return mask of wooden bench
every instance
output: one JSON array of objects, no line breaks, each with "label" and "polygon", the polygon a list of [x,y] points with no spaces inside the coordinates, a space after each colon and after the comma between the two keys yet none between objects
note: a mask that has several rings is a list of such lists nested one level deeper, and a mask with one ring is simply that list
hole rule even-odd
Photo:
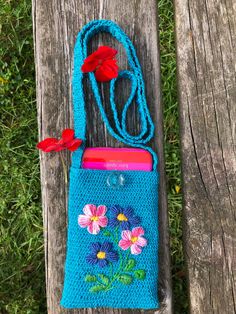
[{"label": "wooden bench", "polygon": [[[40,139],[50,136],[59,136],[62,129],[66,127],[73,127],[71,99],[71,80],[74,42],[77,34],[84,25],[91,20],[104,18],[116,21],[131,38],[137,50],[146,83],[147,100],[156,126],[156,133],[154,146],[159,155],[160,185],[159,219],[160,223],[160,256],[159,295],[162,307],[158,313],[168,314],[172,312],[172,306],[170,280],[169,244],[167,222],[167,205],[164,168],[163,145],[163,122],[160,92],[160,70],[157,25],[157,6],[155,0],[143,1],[130,0],[108,1],[90,1],[78,0],[64,1],[60,0],[50,1],[39,1],[33,0],[33,13],[38,110],[38,118]],[[59,305],[62,289],[66,242],[67,202],[67,188],[64,181],[62,166],[58,154],[41,154],[41,174],[45,237],[46,281],[48,313],[52,314],[67,313],[99,313],[95,310],[77,310],[69,311],[62,309]],[[101,122],[101,118],[88,90],[87,94],[89,135],[89,146],[118,146],[117,142],[108,135]],[[93,42],[94,48],[105,43],[116,47],[116,43],[106,36],[100,36]],[[127,68],[125,53],[119,45],[119,65],[123,68]],[[137,114],[130,114],[129,126],[136,131],[138,126],[134,123]],[[102,313],[127,313],[127,311],[107,309]],[[124,96],[128,96],[129,88],[123,83]],[[108,92],[104,83],[103,96],[106,102]],[[66,163],[70,164],[69,154]],[[124,103],[125,98],[121,98],[121,103]],[[137,314],[142,312],[135,310]]]},{"label": "wooden bench", "polygon": [[175,0],[176,37],[180,110],[181,139],[184,203],[185,249],[189,281],[190,301],[190,313],[218,313],[231,314],[236,313],[236,145],[236,92],[235,73],[236,51],[236,6],[234,1],[227,1],[217,0],[211,1]]},{"label": "wooden bench", "polygon": [[[231,314],[236,313],[236,231],[236,158],[235,154],[236,88],[235,84],[236,36],[236,7],[232,0],[199,1],[189,0],[175,0],[176,37],[180,110],[182,165],[183,176],[185,247],[190,296],[190,312],[195,314],[214,313]],[[38,115],[40,139],[50,136],[58,136],[63,128],[73,126],[71,106],[71,83],[73,49],[76,36],[81,27],[91,20],[104,18],[116,21],[129,35],[135,46],[141,63],[146,84],[147,98],[156,126],[156,140],[154,145],[159,155],[159,166],[161,178],[159,211],[160,223],[160,258],[159,295],[162,307],[154,313],[172,313],[172,297],[170,279],[170,271],[167,206],[164,167],[162,110],[160,92],[160,71],[158,42],[157,5],[156,0],[129,0],[109,1],[101,0],[39,1],[33,0],[33,13],[38,109]],[[63,280],[63,267],[65,258],[67,209],[67,186],[65,186],[62,167],[58,155],[43,155],[41,157],[41,173],[45,236],[46,279],[48,314],[69,313],[140,313],[144,311],[131,311],[110,309],[96,310],[63,310],[59,305]],[[105,131],[88,90],[87,103],[91,106],[88,112],[89,126],[89,146],[118,146]],[[93,43],[95,48],[99,43],[115,43],[105,36],[99,36]],[[125,55],[120,52],[119,59],[120,66],[126,68]],[[133,114],[129,121],[130,128],[136,129],[134,122],[137,115]],[[108,91],[104,86],[102,95],[106,101]],[[123,86],[124,96],[128,94],[127,86]],[[69,154],[66,162],[70,163]]]}]

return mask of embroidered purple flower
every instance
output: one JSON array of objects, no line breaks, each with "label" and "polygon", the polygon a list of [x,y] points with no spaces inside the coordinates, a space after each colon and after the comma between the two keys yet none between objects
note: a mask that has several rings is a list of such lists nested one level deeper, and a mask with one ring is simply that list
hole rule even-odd
[{"label": "embroidered purple flower", "polygon": [[103,267],[107,266],[109,263],[110,262],[114,262],[118,261],[118,256],[117,252],[113,250],[113,244],[109,242],[99,243],[100,242],[96,242],[91,244],[91,253],[86,257],[86,261],[90,264],[93,265],[98,264],[98,266]]},{"label": "embroidered purple flower", "polygon": [[131,207],[123,208],[122,209],[119,205],[115,205],[110,208],[110,209],[114,216],[109,219],[109,226],[113,227],[114,228],[118,226],[123,230],[128,230],[132,227],[138,226],[140,223],[140,219],[138,216],[134,216],[133,210]]}]

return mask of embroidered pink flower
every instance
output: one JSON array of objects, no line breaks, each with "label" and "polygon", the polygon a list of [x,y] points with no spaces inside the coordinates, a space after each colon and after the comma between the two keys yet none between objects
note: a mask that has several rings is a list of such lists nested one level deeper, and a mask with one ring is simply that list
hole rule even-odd
[{"label": "embroidered pink flower", "polygon": [[131,254],[137,255],[141,253],[142,251],[142,247],[143,247],[147,245],[147,240],[141,236],[145,235],[144,234],[144,229],[141,227],[137,227],[132,229],[132,231],[128,230],[126,230],[122,231],[121,236],[122,234],[122,238],[119,242],[119,246],[124,250],[127,250],[129,247],[131,250]]},{"label": "embroidered pink flower", "polygon": [[108,222],[108,220],[105,216],[107,209],[105,205],[99,205],[97,208],[95,205],[91,204],[87,204],[83,209],[84,215],[79,215],[78,220],[80,227],[85,228],[87,227],[88,232],[92,234],[98,234],[100,231],[100,227],[106,227]]}]

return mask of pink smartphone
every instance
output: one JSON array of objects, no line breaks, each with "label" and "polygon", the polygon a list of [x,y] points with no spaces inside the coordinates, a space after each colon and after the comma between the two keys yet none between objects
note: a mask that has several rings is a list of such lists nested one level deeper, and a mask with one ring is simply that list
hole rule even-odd
[{"label": "pink smartphone", "polygon": [[135,148],[114,148],[98,147],[96,148],[86,148],[83,155],[82,162],[82,168],[85,169],[110,170],[119,170],[126,171],[130,170],[143,171],[152,171],[152,155],[147,151],[143,149]]}]

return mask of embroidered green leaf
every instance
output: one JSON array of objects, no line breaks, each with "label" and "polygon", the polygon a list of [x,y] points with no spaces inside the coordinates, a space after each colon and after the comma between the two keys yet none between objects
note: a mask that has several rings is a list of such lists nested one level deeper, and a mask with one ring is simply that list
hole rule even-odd
[{"label": "embroidered green leaf", "polygon": [[97,280],[96,277],[96,276],[89,274],[88,273],[85,277],[85,281],[88,282],[95,282]]},{"label": "embroidered green leaf", "polygon": [[96,285],[92,287],[89,289],[90,292],[95,293],[102,291],[106,289],[107,288],[101,285]]},{"label": "embroidered green leaf", "polygon": [[133,281],[133,277],[131,275],[125,274],[121,274],[117,279],[122,283],[126,285],[128,285],[132,283]]},{"label": "embroidered green leaf", "polygon": [[109,278],[103,274],[98,274],[98,275],[101,280],[103,284],[108,285],[109,283]]},{"label": "embroidered green leaf", "polygon": [[103,233],[104,236],[109,236],[107,237],[111,236],[111,233],[109,231],[105,230]]},{"label": "embroidered green leaf", "polygon": [[134,272],[134,274],[135,278],[140,280],[144,280],[146,276],[146,271],[141,269],[137,270]]},{"label": "embroidered green leaf", "polygon": [[136,263],[137,262],[133,259],[129,259],[124,269],[126,271],[130,271],[135,267]]}]

